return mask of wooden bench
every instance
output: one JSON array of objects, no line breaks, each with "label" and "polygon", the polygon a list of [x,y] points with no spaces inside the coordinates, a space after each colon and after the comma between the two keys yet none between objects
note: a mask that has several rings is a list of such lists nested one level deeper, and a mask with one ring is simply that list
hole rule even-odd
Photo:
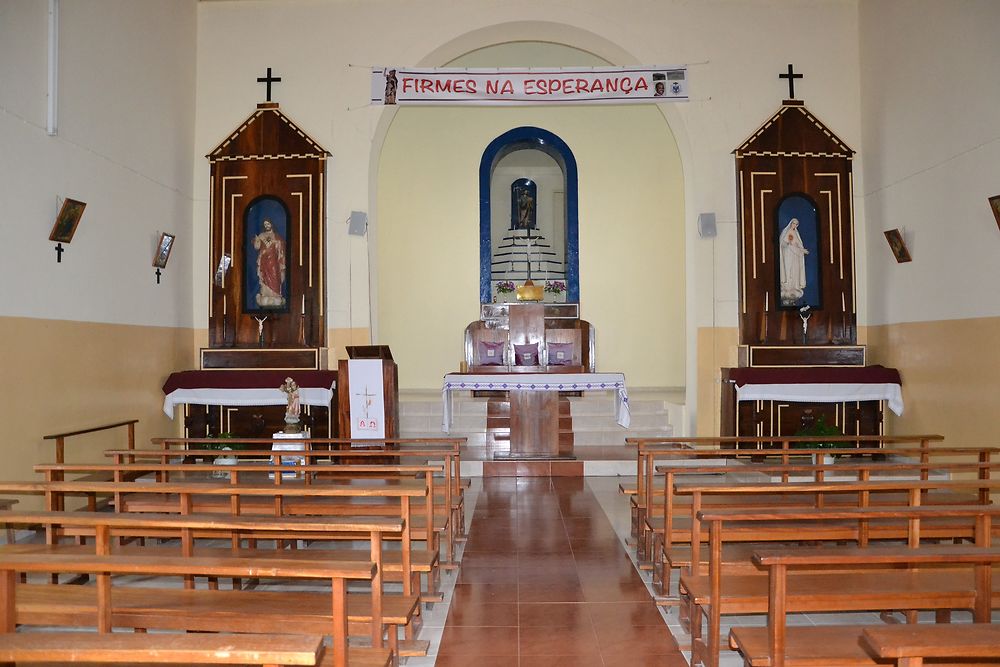
[{"label": "wooden bench", "polygon": [[[790,522],[798,526],[795,540],[810,540],[816,533],[802,522],[814,522],[818,527],[828,523],[843,529],[865,530],[866,525],[875,522],[898,522],[905,526],[906,542],[911,547],[917,547],[925,536],[923,523],[937,519],[961,519],[973,523],[972,538],[979,547],[989,544],[992,518],[1000,514],[1000,506],[971,506],[832,508],[812,509],[778,508],[771,510],[712,509],[699,511],[698,520],[709,525],[709,575],[681,574],[682,595],[686,597],[692,640],[692,655],[705,664],[717,667],[720,642],[721,616],[725,614],[761,614],[767,611],[768,587],[767,578],[758,574],[725,575],[721,559],[724,524],[735,524],[746,530],[767,534],[772,526]],[[841,580],[835,587],[825,586],[828,594],[820,598],[796,598],[796,604],[802,603],[803,611],[835,611],[865,609],[943,609],[971,607],[975,592],[960,582],[942,581],[931,574],[926,584],[938,587],[937,596],[912,595],[912,582],[900,581],[888,576],[858,576],[850,587]],[[814,581],[804,574],[795,584],[805,587],[822,585],[821,577]],[[707,636],[702,638],[702,615],[707,618]],[[876,594],[865,595],[865,586],[871,586]]]},{"label": "wooden bench", "polygon": [[[306,449],[300,454],[311,462],[383,458],[389,453],[394,457],[416,464],[438,462],[442,465],[443,481],[437,487],[440,498],[434,494],[435,512],[446,513],[447,520],[439,525],[447,540],[444,566],[450,569],[455,568],[454,557],[456,543],[464,538],[464,487],[461,476],[460,445],[465,438],[445,438],[441,439],[399,439],[364,441],[367,446],[384,446],[386,450],[350,449],[350,444],[360,441],[337,439],[305,439],[301,441]],[[214,458],[220,454],[217,450],[198,449],[199,445],[218,444],[217,439],[175,439],[157,438],[152,441],[163,448],[156,450],[109,450],[104,453],[115,458],[115,464],[146,458],[166,463],[181,455],[187,460],[202,458]],[[271,439],[240,439],[239,443],[256,447],[256,449],[231,451],[226,454],[239,459],[266,459],[278,455],[267,448],[275,441]],[[348,447],[348,449],[331,449],[334,447]],[[182,447],[180,451],[170,447]]]},{"label": "wooden bench", "polygon": [[[673,540],[688,544],[681,550],[664,541],[665,559],[673,563],[685,560],[690,571],[692,563],[705,564],[701,548],[706,535],[697,516],[702,509],[748,508],[765,510],[777,504],[791,510],[830,507],[886,507],[930,505],[946,507],[955,504],[988,504],[990,490],[1000,489],[1000,481],[971,479],[938,481],[910,480],[884,480],[861,482],[830,482],[718,484],[706,484],[695,482],[679,482],[674,484],[674,494],[691,496],[689,528],[674,525],[672,532]],[[870,540],[904,539],[907,531],[898,525],[865,522],[856,526],[815,526],[809,518],[792,524],[787,520],[764,530],[757,526],[741,531],[727,530],[726,542],[792,542],[806,540],[848,540],[865,544]],[[972,533],[972,525],[966,520],[943,519],[938,522],[930,521],[924,524],[924,537],[942,539],[969,539]],[[719,555],[720,563],[737,562],[749,554],[737,549],[730,559],[725,551]],[[708,505],[705,498],[727,496],[728,502]],[[791,498],[793,502],[775,502],[774,498]],[[838,496],[845,497],[839,502],[834,499]]]},{"label": "wooden bench", "polygon": [[[850,461],[846,463],[821,465],[778,465],[727,467],[722,471],[717,467],[683,467],[657,466],[664,477],[662,517],[647,515],[644,539],[651,540],[649,550],[652,555],[653,582],[661,592],[669,594],[669,572],[676,568],[691,568],[692,549],[690,542],[692,492],[678,493],[674,489],[678,482],[686,489],[702,484],[707,491],[701,502],[706,506],[721,507],[767,507],[784,506],[813,507],[834,504],[862,506],[866,504],[885,505],[910,504],[906,491],[881,490],[873,495],[839,493],[833,494],[775,492],[755,494],[751,500],[742,494],[727,494],[726,487],[753,484],[750,479],[779,477],[787,485],[794,476],[808,478],[795,484],[818,484],[827,481],[826,475],[855,476],[854,482],[868,483],[874,475],[887,475],[900,481],[908,481],[907,477],[927,479],[930,468],[949,474],[969,473],[980,479],[988,479],[992,469],[1000,464],[982,463],[883,463]],[[921,504],[971,504],[989,502],[988,494],[978,488],[959,491],[936,491],[932,489],[922,494]],[[749,561],[748,547],[727,545],[722,557],[730,562]],[[737,481],[732,477],[744,477],[746,481]],[[700,560],[703,567],[707,561],[703,556]]]},{"label": "wooden bench", "polygon": [[[146,665],[159,664],[188,665],[230,664],[275,667],[289,665],[321,665],[325,650],[321,636],[262,634],[180,634],[116,633],[112,635],[81,632],[47,631],[40,632],[0,634],[0,662],[43,665],[86,664]],[[350,664],[355,667],[367,654],[349,655]],[[389,660],[369,664],[389,665]]]},{"label": "wooden bench", "polygon": [[[663,463],[680,459],[760,462],[777,457],[783,465],[790,463],[792,458],[812,454],[830,454],[832,450],[807,446],[816,441],[814,436],[786,436],[782,438],[759,437],[627,438],[625,444],[637,446],[637,474],[633,484],[622,484],[621,489],[630,499],[633,518],[633,537],[638,537],[647,511],[647,499],[655,498],[659,491],[654,483],[657,461]],[[894,436],[836,436],[823,439],[853,445],[850,449],[835,452],[876,456],[899,455],[914,456],[924,463],[937,456],[977,456],[981,462],[989,462],[991,456],[1000,451],[997,447],[969,448],[951,448],[933,444],[944,440],[940,435]]]},{"label": "wooden bench", "polygon": [[[151,492],[151,485],[143,482],[0,482],[0,488],[9,493],[43,494],[50,509],[61,496],[68,494],[93,494],[113,497],[117,507],[127,513],[136,508],[140,513],[161,512],[184,514],[218,512],[248,517],[307,516],[330,518],[390,516],[402,519],[401,548],[403,594],[382,595],[382,623],[390,629],[390,641],[396,641],[395,627],[403,627],[407,641],[399,647],[401,655],[425,655],[429,646],[428,642],[415,639],[416,624],[419,620],[419,594],[414,590],[410,553],[409,521],[412,516],[410,500],[424,497],[428,491],[422,481],[410,480],[395,480],[390,484],[350,484],[328,483],[307,486],[286,482],[278,484],[235,484],[231,482],[160,483],[155,485],[156,493]],[[351,621],[371,627],[378,614],[371,608],[371,595],[356,599],[352,596]],[[286,533],[286,539],[310,539],[308,534],[300,534]],[[133,501],[138,507],[129,508]]]},{"label": "wooden bench", "polygon": [[[80,475],[87,477],[94,474],[111,475],[114,480],[143,478],[151,481],[148,490],[156,492],[155,482],[169,482],[171,478],[186,481],[217,480],[214,475],[227,476],[232,484],[255,480],[259,482],[271,475],[275,484],[290,483],[276,473],[294,473],[302,476],[302,484],[325,484],[321,475],[349,478],[354,475],[360,476],[359,483],[369,483],[380,477],[401,477],[422,476],[428,488],[422,513],[415,513],[410,531],[410,540],[426,542],[426,548],[418,549],[411,546],[410,557],[411,587],[420,591],[419,577],[424,574],[427,586],[423,590],[425,601],[441,601],[440,588],[438,533],[445,530],[442,515],[436,512],[432,502],[434,495],[434,472],[440,472],[440,465],[281,465],[276,461],[272,464],[257,462],[231,465],[164,463],[131,463],[73,465],[40,464],[35,466],[35,471],[43,473],[47,481]],[[383,566],[388,580],[403,580],[403,565],[400,552],[385,552]],[[134,511],[144,511],[143,501],[134,499],[125,503]],[[225,511],[222,506],[214,508],[203,508],[199,511]],[[429,532],[425,529],[429,521],[434,523],[434,530]],[[280,454],[275,452],[272,457],[277,460]]]},{"label": "wooden bench", "polygon": [[965,625],[907,625],[864,628],[861,637],[862,646],[879,658],[895,660],[896,667],[922,667],[926,658],[935,659],[933,664],[938,665],[943,660],[963,660],[966,665],[972,660],[988,660],[995,664],[1000,658],[1000,625],[977,623]]},{"label": "wooden bench", "polygon": [[[0,547],[0,631],[13,633],[18,624],[37,625],[63,624],[96,626],[99,633],[111,633],[112,627],[153,628],[223,632],[260,632],[280,626],[292,632],[310,634],[318,632],[333,636],[333,665],[341,667],[348,665],[348,623],[346,581],[350,579],[371,579],[376,569],[372,562],[330,564],[323,561],[202,557],[177,558],[139,555],[59,554],[24,553]],[[331,583],[331,598],[321,605],[304,605],[303,594],[272,591],[232,591],[112,586],[112,575],[192,576],[321,579]],[[96,586],[17,584],[18,573],[54,573],[83,573],[95,575]],[[371,649],[382,655],[391,653],[385,649]]]},{"label": "wooden bench", "polygon": [[[664,493],[655,483],[657,460],[673,461],[676,467],[682,468],[677,459],[716,460],[721,467],[734,462],[751,461],[765,457],[776,459],[783,465],[790,465],[795,458],[811,455],[828,455],[832,451],[828,449],[793,448],[793,444],[810,444],[815,438],[800,436],[781,439],[781,449],[755,450],[732,448],[745,444],[763,444],[774,439],[750,438],[694,438],[669,441],[645,439],[630,439],[626,441],[637,445],[637,474],[635,492],[630,498],[633,522],[632,537],[639,545],[639,559],[647,562],[651,555],[643,551],[646,517],[662,511],[662,507],[657,507],[656,498]],[[911,457],[920,463],[926,464],[939,457],[968,457],[970,462],[989,463],[1000,447],[966,448],[934,447],[930,443],[942,440],[941,436],[898,436],[873,438],[884,446],[876,448],[849,449],[850,454],[880,457],[890,455]],[[712,443],[732,446],[727,448],[697,448]],[[830,439],[852,443],[858,439],[844,436]],[[917,442],[919,446],[901,446]],[[622,486],[624,491],[630,491],[631,487]]]},{"label": "wooden bench", "polygon": [[[349,598],[348,619],[356,626],[365,622],[363,607],[369,607],[367,622],[373,646],[381,646],[385,629],[381,571],[383,535],[400,532],[404,525],[401,519],[374,517],[360,519],[311,517],[244,517],[212,514],[188,515],[125,514],[77,511],[73,512],[19,512],[10,516],[12,523],[45,527],[46,544],[18,544],[7,547],[7,552],[66,555],[95,554],[110,555],[121,554],[179,558],[215,556],[228,558],[263,559],[273,558],[311,560],[319,559],[347,564],[371,562],[375,565],[370,600],[366,601],[353,592]],[[367,537],[371,544],[370,553],[346,552],[353,557],[332,559],[327,552],[292,551],[256,548],[248,549],[239,545],[244,539],[281,541],[290,537],[321,539],[332,534]],[[139,538],[178,539],[177,546],[124,546],[118,543],[121,538]],[[201,538],[228,538],[233,546],[229,548],[197,548],[194,541]],[[58,540],[65,535],[94,537],[93,545],[62,544]],[[395,648],[393,637],[398,620],[389,626],[390,643]],[[185,577],[185,588],[195,587],[193,577]],[[388,617],[400,615],[400,611],[389,610]]]},{"label": "wooden bench", "polygon": [[[816,664],[815,633],[801,633],[786,624],[786,612],[817,607],[838,611],[864,608],[927,609],[972,608],[976,623],[989,623],[992,604],[991,574],[993,565],[1000,562],[1000,550],[983,546],[947,546],[844,548],[811,548],[760,551],[753,559],[768,570],[768,625],[764,628],[736,628],[730,632],[730,644],[743,655],[747,667],[790,667]],[[826,627],[825,661],[845,667],[878,664],[870,654],[858,650],[861,633],[857,626]],[[868,590],[855,584],[855,578],[869,572],[873,581],[877,578],[905,580],[908,585],[886,597],[884,592]],[[841,590],[835,594],[830,586],[815,586],[810,589],[794,585],[794,574],[788,571],[806,567],[811,572],[828,569],[825,579]],[[964,587],[971,592],[967,602],[961,604],[953,594]],[[845,568],[859,568],[852,571],[850,580],[845,580]],[[821,584],[823,575],[805,575]],[[966,566],[960,569],[941,566]]]}]

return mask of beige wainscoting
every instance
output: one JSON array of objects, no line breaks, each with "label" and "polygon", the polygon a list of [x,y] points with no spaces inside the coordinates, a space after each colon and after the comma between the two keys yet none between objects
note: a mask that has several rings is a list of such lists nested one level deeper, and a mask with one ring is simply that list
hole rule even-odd
[{"label": "beige wainscoting", "polygon": [[[3,442],[5,461],[0,477],[9,481],[34,479],[33,464],[54,460],[54,445],[42,436],[131,419],[138,419],[136,438],[140,445],[151,437],[179,434],[180,420],[169,420],[163,412],[162,384],[171,371],[191,367],[195,337],[191,329],[94,323],[10,317],[0,318],[0,341],[5,383],[0,409],[0,423],[4,424]],[[113,432],[83,436],[67,444],[67,461],[102,461],[102,449],[126,444],[125,429],[117,429]]]},{"label": "beige wainscoting", "polygon": [[888,414],[887,433],[938,433],[944,435],[947,443],[955,445],[1000,445],[1000,430],[996,427],[1000,411],[1000,317],[895,324],[868,327],[869,362],[898,368],[902,374],[905,411],[901,417]]}]

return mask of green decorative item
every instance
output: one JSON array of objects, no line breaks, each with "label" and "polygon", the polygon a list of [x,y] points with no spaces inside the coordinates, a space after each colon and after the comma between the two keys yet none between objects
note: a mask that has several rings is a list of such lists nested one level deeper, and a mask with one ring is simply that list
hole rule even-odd
[{"label": "green decorative item", "polygon": [[224,432],[212,437],[219,442],[205,443],[200,447],[207,450],[221,450],[225,449],[234,450],[244,450],[250,448],[250,444],[243,442],[237,442],[233,440],[234,436],[231,432]]},{"label": "green decorative item", "polygon": [[[826,423],[824,415],[820,415],[813,423],[798,430],[795,434],[797,436],[814,436],[819,438],[833,436],[839,436],[843,434],[837,426]],[[853,443],[849,442],[835,442],[819,440],[815,442],[797,442],[792,444],[793,448],[808,449],[820,448],[827,449],[849,448],[853,447]]]}]

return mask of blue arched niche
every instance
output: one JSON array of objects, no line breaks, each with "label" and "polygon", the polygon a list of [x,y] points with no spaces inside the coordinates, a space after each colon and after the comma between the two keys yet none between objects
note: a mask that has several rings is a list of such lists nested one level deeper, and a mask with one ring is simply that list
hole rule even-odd
[{"label": "blue arched niche", "polygon": [[499,136],[488,145],[482,156],[479,175],[480,189],[480,299],[482,304],[492,302],[490,276],[492,249],[491,222],[491,191],[490,184],[495,167],[502,158],[515,151],[528,149],[541,150],[555,160],[563,172],[566,196],[566,251],[565,256],[567,291],[567,302],[579,302],[578,196],[577,162],[567,144],[556,135],[541,128],[526,126],[513,129]]}]

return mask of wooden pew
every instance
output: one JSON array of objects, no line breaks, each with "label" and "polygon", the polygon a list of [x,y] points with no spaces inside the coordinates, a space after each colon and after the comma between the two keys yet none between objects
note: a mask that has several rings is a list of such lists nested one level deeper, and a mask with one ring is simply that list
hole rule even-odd
[{"label": "wooden pew", "polygon": [[[992,590],[991,581],[992,566],[1000,561],[1000,549],[978,546],[950,546],[844,548],[812,548],[762,551],[755,554],[754,561],[768,569],[768,625],[764,628],[735,628],[730,633],[731,645],[742,653],[746,666],[791,667],[816,664],[817,647],[814,634],[787,627],[786,612],[825,604],[820,600],[830,594],[825,591],[813,589],[808,591],[794,585],[790,569],[808,568],[809,573],[829,568],[826,578],[852,593],[863,603],[880,609],[882,604],[900,604],[895,608],[914,609],[924,595],[924,608],[954,608],[956,600],[947,597],[935,583],[948,583],[947,587],[957,591],[963,586],[972,589],[971,600],[957,608],[973,608],[975,623],[990,622]],[[858,649],[862,633],[857,626],[826,627],[824,657],[832,665],[847,667],[878,664],[870,655]],[[844,579],[844,568],[857,568],[851,576],[858,577],[863,570],[883,579],[902,576],[911,579],[909,591],[902,590],[888,598],[860,589]],[[839,603],[833,602],[845,610],[856,608]],[[940,566],[966,566],[961,569]]]},{"label": "wooden pew", "polygon": [[[40,512],[13,512],[8,519],[15,524],[45,527],[46,544],[19,544],[6,547],[7,552],[45,555],[116,554],[180,558],[216,556],[225,558],[322,560],[348,565],[371,562],[375,565],[367,621],[373,645],[380,648],[385,629],[381,620],[384,616],[381,571],[383,535],[401,532],[404,525],[403,519],[382,517],[352,518],[298,517],[244,517],[219,514],[178,515],[166,514],[125,514],[102,512]],[[244,539],[281,541],[293,538],[322,539],[331,535],[350,535],[356,539],[367,536],[372,548],[369,553],[350,552],[353,558],[330,559],[328,552],[290,551],[243,548],[240,544]],[[124,546],[118,543],[121,538],[141,538],[178,539],[177,546]],[[195,540],[228,538],[232,545],[229,549],[219,548],[203,549],[195,546]],[[93,545],[62,544],[59,539],[66,536],[88,535],[94,538]],[[352,599],[347,616],[359,616],[357,601]],[[194,587],[193,577],[185,577],[185,588]],[[390,625],[390,642],[395,645],[392,641],[394,628]]]},{"label": "wooden pew", "polygon": [[[316,632],[317,623],[323,626],[321,632],[333,636],[334,667],[344,667],[348,664],[346,579],[371,579],[376,567],[372,562],[330,564],[323,561],[268,559],[256,561],[238,558],[183,558],[131,555],[54,554],[24,553],[0,547],[0,630],[11,634],[19,624],[66,624],[96,626],[99,633],[111,633],[112,627],[153,628],[239,632],[260,632],[260,626],[283,627],[308,634]],[[301,603],[301,597],[281,592],[177,589],[112,586],[112,575],[194,576],[321,579],[331,582],[331,602],[327,602],[325,616],[315,616],[311,625],[305,615],[292,616],[277,603],[282,598],[296,597],[296,602]],[[18,573],[52,573],[96,574],[96,586],[17,584]],[[237,596],[251,604],[250,608],[235,607]],[[391,653],[387,650],[371,649],[384,655]]]},{"label": "wooden pew", "polygon": [[[903,480],[907,478],[927,479],[931,470],[949,475],[967,473],[979,479],[990,479],[991,470],[1000,467],[998,463],[923,463],[916,461],[905,463],[848,460],[844,463],[817,465],[800,464],[731,466],[726,467],[656,466],[664,479],[660,517],[651,512],[645,520],[644,540],[650,540],[649,550],[652,555],[654,586],[658,586],[661,592],[669,594],[670,570],[677,568],[690,568],[692,552],[690,544],[691,508],[691,494],[675,494],[675,482],[718,487],[720,491],[703,498],[704,503],[715,507],[821,506],[825,503],[863,505],[862,498],[839,494],[826,496],[808,493],[796,494],[779,493],[734,499],[721,490],[727,485],[746,484],[759,477],[763,483],[775,477],[788,484],[794,475],[797,484],[820,483],[828,481],[827,476],[854,477],[853,482],[868,482],[876,475]],[[988,502],[988,494],[965,492],[937,492],[930,490],[921,498],[923,504],[967,504]],[[908,504],[906,494],[884,491],[869,499],[873,504]],[[727,547],[722,555],[727,562],[749,561],[751,546]],[[700,561],[703,567],[708,563],[703,556]]]},{"label": "wooden pew", "polygon": [[[391,484],[343,484],[334,482],[308,486],[289,483],[286,479],[285,483],[251,484],[193,482],[185,483],[168,482],[156,484],[154,494],[150,484],[141,482],[0,482],[0,489],[7,493],[42,494],[50,511],[66,494],[91,494],[113,498],[116,506],[128,513],[131,500],[137,498],[143,512],[161,512],[187,514],[214,511],[249,517],[296,515],[341,518],[351,516],[393,516],[403,519],[401,545],[403,594],[382,595],[382,623],[390,628],[390,641],[396,641],[395,627],[404,627],[408,639],[398,653],[405,655],[426,655],[428,642],[415,640],[413,619],[419,615],[419,594],[413,590],[410,548],[409,522],[412,516],[410,500],[426,497],[427,489],[423,482],[412,480],[396,480]],[[351,606],[352,623],[372,625],[378,617],[368,598],[359,598]],[[287,539],[307,539],[308,535],[297,536],[292,532]]]},{"label": "wooden pew", "polygon": [[[0,662],[41,665],[88,664],[144,665],[165,664],[194,666],[227,664],[275,667],[290,665],[320,665],[325,651],[322,636],[262,634],[180,634],[116,633],[112,635],[83,632],[41,632],[0,634]],[[350,660],[353,667],[361,660],[363,654],[358,654]],[[370,662],[385,667],[390,661]]]},{"label": "wooden pew", "polygon": [[[447,483],[443,487],[450,499],[449,505],[456,513],[456,535],[461,536],[464,531],[464,490],[467,485],[461,474],[461,448],[468,440],[463,437],[438,437],[434,438],[397,438],[373,440],[320,438],[304,439],[306,450],[327,451],[331,461],[339,459],[381,457],[390,452],[392,457],[419,462],[442,461],[445,466],[444,476]],[[199,444],[218,443],[218,439],[164,438],[153,438],[151,442],[165,450],[177,447],[185,450],[198,448]],[[240,443],[257,444],[273,443],[274,439],[241,439]],[[383,447],[384,451],[352,448],[356,444],[371,447]]]},{"label": "wooden pew", "polygon": [[[398,439],[363,441],[340,439],[305,439],[301,441],[306,449],[303,457],[314,462],[345,459],[354,461],[367,458],[375,459],[384,458],[388,452],[394,457],[412,463],[440,462],[443,467],[443,483],[437,486],[441,497],[434,499],[439,512],[447,512],[448,520],[437,527],[446,535],[447,543],[444,566],[453,570],[456,543],[464,538],[464,484],[461,476],[460,447],[465,438],[443,438],[439,439]],[[180,439],[156,438],[151,442],[161,445],[161,449],[132,451],[120,450],[108,450],[104,454],[114,457],[116,463],[146,458],[166,463],[180,455],[186,458],[213,458],[220,453],[215,450],[198,449],[199,445],[218,444],[218,439]],[[240,439],[240,443],[253,446],[257,449],[226,452],[237,458],[266,458],[272,455],[270,448],[275,439]],[[368,446],[385,445],[386,451],[350,449],[350,443],[363,442]],[[413,529],[420,531],[423,527],[418,523]],[[347,449],[332,449],[335,447],[347,447]]]},{"label": "wooden pew", "polygon": [[[47,481],[80,475],[87,479],[94,475],[110,475],[113,480],[144,478],[150,480],[149,491],[155,492],[156,488],[153,482],[169,482],[171,478],[191,481],[211,479],[219,482],[212,476],[218,474],[228,476],[231,483],[236,484],[245,481],[265,481],[270,474],[275,485],[291,483],[279,474],[291,472],[301,476],[303,484],[325,484],[321,476],[334,475],[347,478],[353,475],[362,476],[358,483],[370,483],[377,477],[407,477],[421,475],[427,486],[427,493],[424,499],[423,516],[414,515],[414,523],[425,527],[437,517],[432,501],[434,494],[434,472],[440,472],[440,467],[435,465],[279,465],[277,461],[284,452],[271,453],[274,464],[244,463],[232,465],[218,465],[203,463],[163,463],[69,464],[42,464],[34,466],[35,471],[43,473]],[[411,587],[420,591],[419,576],[425,575],[427,583],[424,593],[424,601],[440,601],[439,549],[437,533],[411,527],[410,536],[413,541],[428,541],[425,549],[410,548],[410,561]],[[383,565],[388,578],[401,581],[405,572],[400,553],[386,552]],[[133,511],[144,511],[143,500],[134,500],[126,504]],[[202,511],[224,511],[220,500],[220,507],[202,509]],[[159,505],[159,500],[149,501]]]},{"label": "wooden pew", "polygon": [[894,660],[897,667],[922,667],[926,658],[935,659],[933,664],[938,665],[943,660],[964,660],[966,665],[971,660],[989,661],[995,664],[1000,661],[1000,625],[978,623],[966,625],[907,625],[864,628],[861,638],[862,646],[879,658]]},{"label": "wooden pew", "polygon": [[[862,535],[875,522],[898,522],[905,525],[905,538],[909,547],[916,548],[924,536],[924,524],[939,519],[963,519],[973,524],[972,538],[981,548],[989,544],[993,517],[1000,516],[1000,507],[989,505],[966,506],[884,507],[829,507],[816,509],[776,508],[771,510],[751,509],[706,509],[698,512],[698,522],[707,524],[709,537],[709,575],[681,575],[682,594],[689,600],[693,664],[702,663],[711,667],[718,666],[722,614],[758,614],[767,612],[768,583],[765,576],[740,574],[725,576],[721,560],[723,533],[725,524],[732,524],[767,537],[781,532],[781,523],[796,525],[796,540],[810,540],[821,533],[809,529],[803,522],[813,522],[818,526],[834,527],[827,535],[836,539],[836,531],[853,529]],[[906,582],[901,585],[899,594],[892,588],[893,578],[861,577],[857,589],[847,585],[841,576],[841,581],[823,599],[812,599],[807,611],[835,611],[865,609],[943,609],[971,607],[975,600],[975,592],[958,582],[945,581],[939,588],[937,597],[913,596]],[[865,596],[864,585],[876,586],[879,595]],[[702,638],[701,623],[703,614],[707,619],[707,636]],[[778,532],[771,533],[771,527],[778,527]],[[931,575],[929,581],[940,583]]]},{"label": "wooden pew", "polygon": [[[789,464],[791,457],[812,454],[830,454],[832,450],[807,447],[816,440],[810,436],[787,436],[783,438],[763,437],[632,438],[626,438],[626,444],[637,447],[637,473],[635,486],[624,484],[620,487],[629,496],[632,512],[633,538],[638,540],[641,536],[644,520],[651,507],[651,502],[657,493],[654,482],[656,461],[660,459],[718,459],[722,461],[741,460],[759,461],[767,457],[779,457],[782,464]],[[838,453],[863,454],[877,456],[892,454],[905,454],[919,457],[921,461],[927,461],[933,454],[933,444],[944,439],[938,435],[866,436],[862,440],[852,436],[840,436],[823,438],[830,441],[851,444],[856,447]],[[861,441],[878,443],[875,447],[857,447]],[[976,452],[998,452],[1000,448],[977,448]],[[949,448],[953,455],[962,454],[962,450]],[[981,461],[989,462],[989,454]]]}]

